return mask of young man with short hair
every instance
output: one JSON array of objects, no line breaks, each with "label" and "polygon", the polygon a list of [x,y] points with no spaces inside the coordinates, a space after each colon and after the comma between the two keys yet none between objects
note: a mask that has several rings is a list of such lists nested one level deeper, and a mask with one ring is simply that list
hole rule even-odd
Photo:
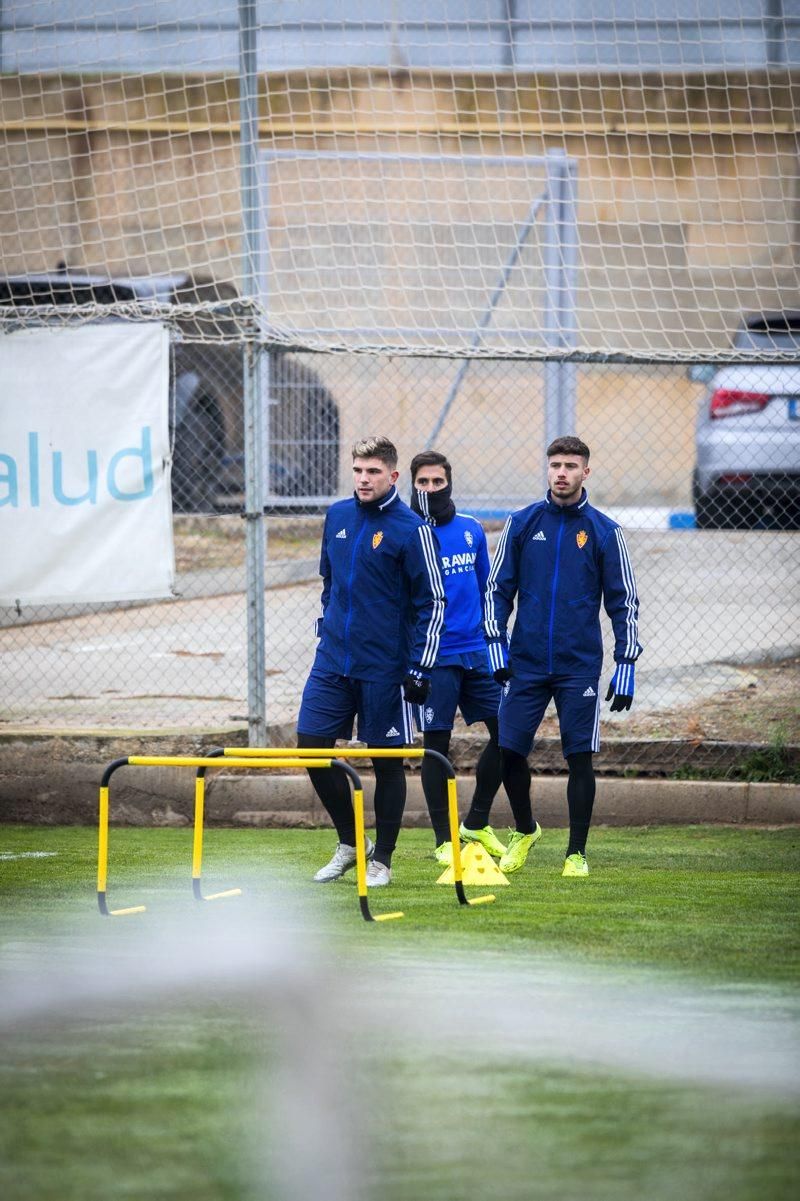
[{"label": "young man with short hair", "polygon": [[[452,497],[452,468],[445,455],[433,450],[419,453],[411,460],[411,508],[435,529],[439,548],[439,562],[447,600],[447,627],[441,639],[439,654],[431,676],[431,689],[427,702],[416,710],[424,746],[447,756],[457,707],[467,723],[484,722],[490,737],[476,765],[476,786],[470,809],[459,830],[463,841],[478,843],[497,858],[507,852],[489,824],[490,807],[502,781],[497,714],[501,694],[489,664],[483,625],[483,598],[489,570],[489,560],[484,530],[475,517],[457,512]],[[439,765],[431,758],[422,759],[422,784],[433,827],[437,862],[448,867],[452,861],[452,845],[448,814],[446,780]]]},{"label": "young man with short hair", "polygon": [[[506,872],[520,869],[542,832],[532,816],[530,794],[531,775],[527,758],[549,700],[556,700],[563,753],[569,768],[567,791],[570,831],[562,876],[588,876],[585,848],[596,793],[592,757],[599,749],[599,687],[603,650],[599,613],[602,602],[611,620],[615,637],[614,658],[616,666],[606,696],[612,711],[629,710],[633,701],[635,664],[642,650],[638,637],[638,600],[633,572],[621,527],[589,504],[583,484],[590,473],[588,446],[577,437],[558,437],[547,449],[547,497],[508,517],[495,553],[486,590],[486,630],[494,676],[504,689],[499,714],[499,739],[503,755],[503,780],[520,833],[512,835],[506,857],[499,865]],[[516,618],[509,644],[507,629],[516,602]]]},{"label": "young man with short hair", "polygon": [[[298,724],[298,747],[333,747],[338,738],[350,738],[356,716],[359,739],[371,747],[402,747],[412,741],[411,705],[425,702],[443,628],[445,598],[434,537],[430,527],[401,500],[397,491],[397,450],[385,436],[361,439],[352,446],[354,497],[333,504],[325,517],[319,570],[323,580],[316,656],[302,695]],[[367,840],[368,886],[378,887],[390,884],[392,854],[397,841],[405,803],[406,781],[402,758],[373,759],[375,774],[376,844]],[[354,816],[349,781],[340,769],[309,769],[315,791],[335,824],[339,841],[331,861],[315,874],[315,882],[327,883],[339,878],[356,863]]]}]

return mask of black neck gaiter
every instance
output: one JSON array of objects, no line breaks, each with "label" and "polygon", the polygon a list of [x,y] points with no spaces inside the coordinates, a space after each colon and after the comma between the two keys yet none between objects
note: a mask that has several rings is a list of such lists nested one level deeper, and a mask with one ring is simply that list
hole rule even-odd
[{"label": "black neck gaiter", "polygon": [[432,526],[441,526],[451,521],[455,515],[456,510],[455,505],[451,498],[452,486],[448,485],[438,491],[428,492],[412,488],[410,508]]}]

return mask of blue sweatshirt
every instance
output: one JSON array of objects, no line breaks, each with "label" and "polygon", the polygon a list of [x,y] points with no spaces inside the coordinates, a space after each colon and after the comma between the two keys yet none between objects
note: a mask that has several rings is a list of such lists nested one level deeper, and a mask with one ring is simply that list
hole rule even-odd
[{"label": "blue sweatshirt", "polygon": [[384,498],[364,504],[355,497],[334,503],[327,513],[323,530],[320,565],[323,587],[321,601],[322,616],[317,629],[320,639],[314,666],[331,673],[362,679],[398,684],[412,665],[428,673],[434,665],[439,650],[446,600],[438,565],[436,544],[432,530],[401,500],[394,486]]},{"label": "blue sweatshirt", "polygon": [[[585,675],[598,677],[602,668],[603,648],[599,613],[602,602],[611,620],[615,637],[614,658],[616,662],[635,662],[642,650],[638,640],[638,600],[635,581],[622,529],[615,522],[589,504],[584,490],[580,502],[571,506],[557,506],[547,497],[508,517],[493,559],[486,590],[486,626],[492,670],[505,665],[510,657],[516,676]],[[507,628],[516,601],[517,612],[509,647]]]},{"label": "blue sweatshirt", "polygon": [[439,662],[451,656],[486,650],[486,639],[483,627],[483,599],[489,572],[489,559],[485,534],[478,520],[468,514],[456,513],[450,521],[436,524],[435,533],[439,548],[439,563],[447,601],[447,624],[440,643]]}]

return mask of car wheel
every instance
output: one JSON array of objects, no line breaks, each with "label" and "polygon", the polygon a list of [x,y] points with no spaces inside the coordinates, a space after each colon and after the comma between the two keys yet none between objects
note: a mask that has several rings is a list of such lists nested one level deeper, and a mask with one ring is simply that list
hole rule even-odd
[{"label": "car wheel", "polygon": [[697,529],[716,529],[719,525],[717,504],[708,496],[700,493],[697,472],[694,471],[692,481],[692,497],[695,516],[695,524]]},{"label": "car wheel", "polygon": [[698,498],[695,508],[695,519],[697,528],[706,529],[745,530],[755,528],[758,523],[758,511],[754,506],[752,500],[746,497],[739,498],[712,494],[706,497]]},{"label": "car wheel", "polygon": [[224,426],[220,411],[214,399],[205,393],[193,399],[175,432],[172,477],[173,511],[181,513],[215,512],[224,455]]},{"label": "car wheel", "polygon": [[714,501],[706,497],[700,497],[695,502],[695,524],[698,529],[716,529],[721,527],[719,507]]},{"label": "car wheel", "polygon": [[707,493],[700,493],[696,473],[692,482],[692,491],[695,514],[695,524],[697,529],[750,529],[753,523],[750,519],[750,503],[746,497],[738,497],[714,491]]}]

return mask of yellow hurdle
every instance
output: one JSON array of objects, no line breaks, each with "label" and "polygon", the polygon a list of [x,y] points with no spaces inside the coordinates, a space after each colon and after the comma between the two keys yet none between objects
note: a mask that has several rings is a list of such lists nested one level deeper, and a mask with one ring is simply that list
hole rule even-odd
[{"label": "yellow hurdle", "polygon": [[203,896],[201,889],[205,798],[205,771],[210,768],[247,769],[298,769],[338,767],[349,776],[352,786],[356,830],[357,886],[361,913],[366,921],[385,921],[403,918],[402,911],[372,916],[367,896],[363,790],[358,772],[345,760],[371,758],[402,758],[419,759],[427,755],[439,761],[447,774],[448,812],[452,844],[455,888],[459,903],[464,906],[484,904],[496,900],[493,894],[467,899],[463,887],[455,772],[446,757],[427,748],[266,748],[225,748],[205,756],[132,756],[114,761],[106,768],[100,785],[99,802],[97,892],[99,911],[105,916],[120,916],[145,912],[145,905],[110,910],[107,903],[107,886],[109,835],[109,789],[111,776],[121,766],[161,766],[192,767],[196,769],[192,867],[192,886],[195,899],[209,901],[241,895],[241,888],[229,889]]},{"label": "yellow hurdle", "polygon": [[[110,910],[107,903],[107,889],[109,834],[109,794],[110,780],[115,771],[122,766],[173,766],[202,768],[228,768],[253,769],[306,768],[309,764],[307,757],[299,759],[290,752],[284,752],[281,757],[271,757],[266,761],[226,758],[214,756],[132,756],[113,761],[105,770],[99,790],[97,896],[99,911],[104,916],[124,916],[146,912],[146,906],[142,905]],[[195,898],[206,901],[241,895],[241,889],[230,889],[203,897],[199,887],[203,839],[202,826],[204,803],[204,776],[195,787],[195,825],[193,843],[193,889]],[[331,767],[332,760],[329,752],[326,757],[312,760],[312,766]],[[200,826],[198,831],[198,815],[200,820]]]},{"label": "yellow hurdle", "polygon": [[[453,852],[454,882],[457,898],[461,906],[473,906],[494,902],[496,898],[493,893],[470,899],[466,896],[463,884],[457,798],[457,784],[453,767],[444,755],[429,748],[295,748],[245,748],[225,747],[222,752],[225,757],[244,759],[251,757],[268,760],[290,753],[302,758],[333,754],[339,759],[392,758],[420,759],[429,756],[439,761],[447,773],[448,814]],[[358,832],[358,817],[356,813],[356,823],[357,857],[361,841]],[[363,800],[362,796],[362,824],[363,820]]]},{"label": "yellow hurdle", "polygon": [[195,899],[201,901],[212,901],[241,895],[242,891],[240,888],[229,889],[203,896],[201,882],[204,826],[205,775],[198,772],[195,781],[195,796],[193,841],[192,886]]},{"label": "yellow hurdle", "polygon": [[[375,922],[401,919],[405,915],[399,911],[381,915],[372,915],[369,905],[366,878],[365,832],[363,788],[357,772],[341,758],[325,760],[322,756],[332,754],[331,750],[310,752],[306,749],[286,748],[269,748],[267,755],[251,755],[249,747],[247,756],[239,756],[232,749],[213,752],[215,763],[230,763],[242,758],[262,766],[279,763],[283,755],[296,753],[303,767],[336,766],[343,770],[350,780],[353,791],[353,801],[356,832],[356,859],[357,889],[361,914],[366,922]],[[199,768],[197,777],[202,778],[205,769]],[[396,757],[397,750],[389,747],[389,753]],[[230,756],[219,760],[217,756]]]}]

